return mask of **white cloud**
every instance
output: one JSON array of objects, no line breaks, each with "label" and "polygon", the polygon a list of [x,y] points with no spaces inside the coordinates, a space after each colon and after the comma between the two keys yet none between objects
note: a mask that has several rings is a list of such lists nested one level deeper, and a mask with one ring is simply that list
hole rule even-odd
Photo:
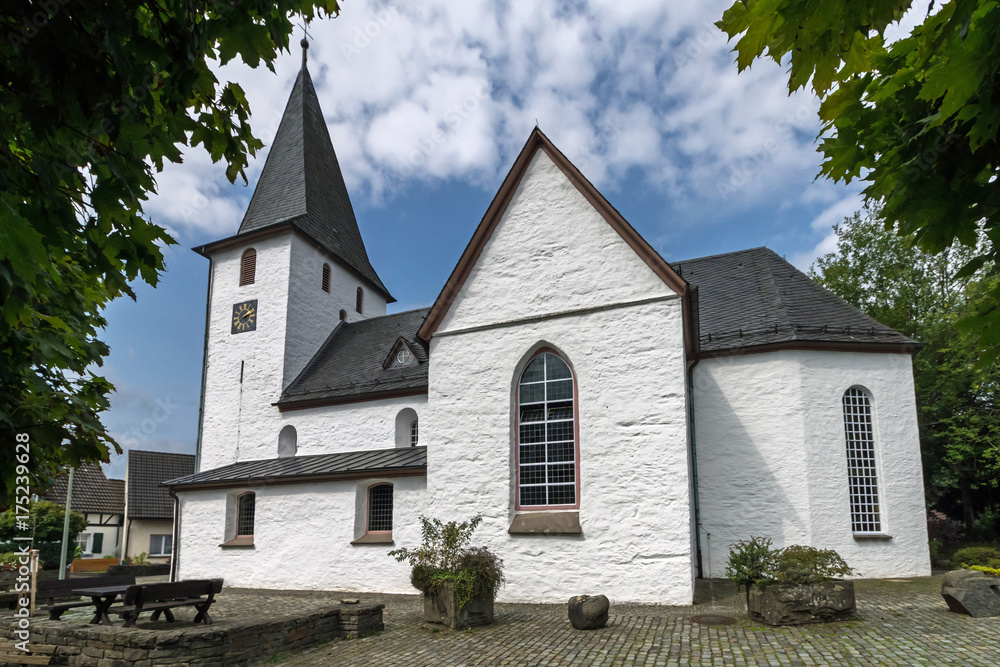
[{"label": "white cloud", "polygon": [[839,224],[862,208],[862,201],[860,195],[854,195],[843,199],[828,207],[810,223],[811,230],[824,233],[823,237],[811,250],[793,255],[789,258],[790,263],[803,271],[807,270],[817,258],[836,251],[837,245],[837,235],[831,230],[835,224]]},{"label": "white cloud", "polygon": [[[495,186],[536,122],[599,188],[612,189],[634,168],[677,207],[693,207],[719,214],[778,199],[790,180],[815,169],[816,100],[805,92],[787,96],[784,69],[764,61],[738,76],[725,35],[713,26],[728,2],[667,4],[651,0],[596,0],[574,3],[546,0],[530,3],[495,3],[484,0],[430,0],[415,5],[369,0],[346,4],[339,18],[313,22],[309,65],[352,194],[390,203],[395,191],[412,180],[462,179],[487,188]],[[221,165],[212,165],[201,148],[188,152],[184,166],[172,166],[160,176],[160,193],[149,209],[160,222],[190,234],[224,235],[234,231],[251,192],[226,182]],[[254,131],[269,145],[300,63],[298,46],[277,62],[277,75],[235,64],[220,69],[219,77],[241,82],[252,106]],[[263,164],[263,154],[247,170],[253,181]]]}]

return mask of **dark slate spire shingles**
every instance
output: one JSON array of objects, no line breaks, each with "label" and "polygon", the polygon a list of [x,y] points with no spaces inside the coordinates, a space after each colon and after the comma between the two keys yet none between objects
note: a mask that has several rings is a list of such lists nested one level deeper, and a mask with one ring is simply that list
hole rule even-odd
[{"label": "dark slate spire shingles", "polygon": [[[300,401],[320,399],[345,399],[373,394],[423,389],[427,388],[428,350],[426,343],[417,337],[417,332],[430,309],[425,308],[338,325],[314,357],[295,380],[287,387],[277,405],[290,405]],[[419,363],[406,367],[385,369],[382,365],[401,337],[413,352]]]},{"label": "dark slate spire shingles", "polygon": [[699,334],[701,352],[715,352],[783,342],[884,343],[915,346],[919,344],[871,318],[819,285],[768,248],[761,247],[736,252],[672,263],[690,285],[698,288]]},{"label": "dark slate spire shingles", "polygon": [[174,502],[167,488],[160,484],[164,481],[194,473],[195,455],[137,450],[130,450],[128,454],[127,473],[128,494],[127,519],[173,519]]},{"label": "dark slate spire shingles", "polygon": [[237,235],[258,231],[280,224],[290,224],[357,273],[391,301],[394,301],[370,263],[320,105],[308,70],[304,65],[297,78],[252,198]]}]

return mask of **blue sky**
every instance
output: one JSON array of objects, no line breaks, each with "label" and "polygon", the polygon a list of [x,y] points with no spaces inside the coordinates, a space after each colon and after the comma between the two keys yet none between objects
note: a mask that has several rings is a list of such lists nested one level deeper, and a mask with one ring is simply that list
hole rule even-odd
[{"label": "blue sky", "polygon": [[[618,0],[510,2],[437,0],[406,4],[368,0],[345,0],[340,17],[312,22],[309,64],[372,263],[397,300],[390,312],[431,305],[533,126],[537,124],[665,258],[671,261],[766,245],[805,270],[818,254],[833,249],[831,226],[860,207],[857,185],[841,186],[814,179],[821,158],[815,150],[817,100],[808,93],[786,94],[784,68],[763,61],[739,76],[724,35],[711,25],[729,4]],[[179,244],[166,251],[167,270],[156,290],[138,285],[138,301],[119,300],[108,308],[105,339],[113,349],[102,372],[118,387],[104,423],[126,448],[194,453],[197,430],[208,262],[189,248],[235,234],[264,162],[266,147],[249,168],[250,186],[228,184],[222,164],[213,164],[200,148],[186,151],[184,164],[169,166],[158,178],[159,190],[145,208],[151,219],[169,229]],[[217,70],[220,79],[240,82],[251,104],[255,134],[269,145],[300,65],[300,48],[281,56],[274,73],[235,62]],[[123,477],[124,460],[114,456],[108,474]]]}]

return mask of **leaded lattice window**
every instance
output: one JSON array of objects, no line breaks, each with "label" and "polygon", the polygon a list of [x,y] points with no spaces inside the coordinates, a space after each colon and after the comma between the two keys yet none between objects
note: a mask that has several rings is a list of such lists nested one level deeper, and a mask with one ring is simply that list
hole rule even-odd
[{"label": "leaded lattice window", "polygon": [[237,530],[237,536],[253,536],[254,532],[255,502],[255,494],[251,492],[240,495],[238,499]]},{"label": "leaded lattice window", "polygon": [[410,425],[410,446],[417,446],[419,441],[419,433],[418,420],[413,420]]},{"label": "leaded lattice window", "polygon": [[845,392],[843,399],[844,422],[849,480],[849,487],[852,527],[854,534],[881,533],[881,520],[877,476],[877,467],[871,407],[867,394],[862,389],[852,388]]},{"label": "leaded lattice window", "polygon": [[368,507],[368,525],[367,532],[391,532],[392,528],[393,500],[393,486],[389,484],[377,484],[369,488]]},{"label": "leaded lattice window", "polygon": [[554,353],[544,352],[531,360],[522,374],[518,386],[518,498],[520,507],[572,506],[577,504],[577,473],[574,381],[569,365]]}]

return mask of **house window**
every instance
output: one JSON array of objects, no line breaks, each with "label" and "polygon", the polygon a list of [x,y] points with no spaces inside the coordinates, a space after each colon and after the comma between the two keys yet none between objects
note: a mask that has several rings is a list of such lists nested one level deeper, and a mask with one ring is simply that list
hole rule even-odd
[{"label": "house window", "polygon": [[412,447],[418,445],[418,422],[419,421],[415,420],[411,422],[409,430],[410,436],[410,446]]},{"label": "house window", "polygon": [[346,310],[342,309],[339,312],[339,320],[344,322],[347,318],[347,314]]},{"label": "house window", "polygon": [[155,535],[155,534],[150,536],[149,556],[156,557],[170,556],[172,547],[172,536],[168,534]]},{"label": "house window", "polygon": [[324,262],[322,269],[322,279],[321,284],[322,290],[328,293],[330,292],[330,266]]},{"label": "house window", "polygon": [[255,495],[252,491],[239,496],[237,506],[237,524],[236,537],[252,537],[254,533]]},{"label": "house window", "polygon": [[542,352],[533,358],[521,374],[517,390],[518,426],[516,450],[517,462],[517,509],[564,508],[578,507],[578,464],[576,430],[576,403],[574,378],[568,364],[553,352]]},{"label": "house window", "polygon": [[393,488],[391,484],[382,483],[371,486],[368,492],[368,510],[367,533],[384,533],[392,531],[393,498]]},{"label": "house window", "polygon": [[239,285],[241,286],[253,284],[255,281],[256,259],[256,253],[255,249],[249,248],[243,254],[241,260],[241,267]]},{"label": "house window", "polygon": [[78,534],[76,541],[76,546],[80,548],[82,554],[86,554],[88,555],[92,553],[92,542],[93,534],[84,532]]},{"label": "house window", "polygon": [[362,287],[358,287],[356,294],[356,310],[359,314],[363,313],[363,309],[364,293]]},{"label": "house window", "polygon": [[852,528],[855,534],[880,533],[882,529],[877,478],[877,466],[870,400],[865,391],[858,388],[851,388],[846,391],[843,397],[843,405],[847,460],[849,476],[849,488]]}]

